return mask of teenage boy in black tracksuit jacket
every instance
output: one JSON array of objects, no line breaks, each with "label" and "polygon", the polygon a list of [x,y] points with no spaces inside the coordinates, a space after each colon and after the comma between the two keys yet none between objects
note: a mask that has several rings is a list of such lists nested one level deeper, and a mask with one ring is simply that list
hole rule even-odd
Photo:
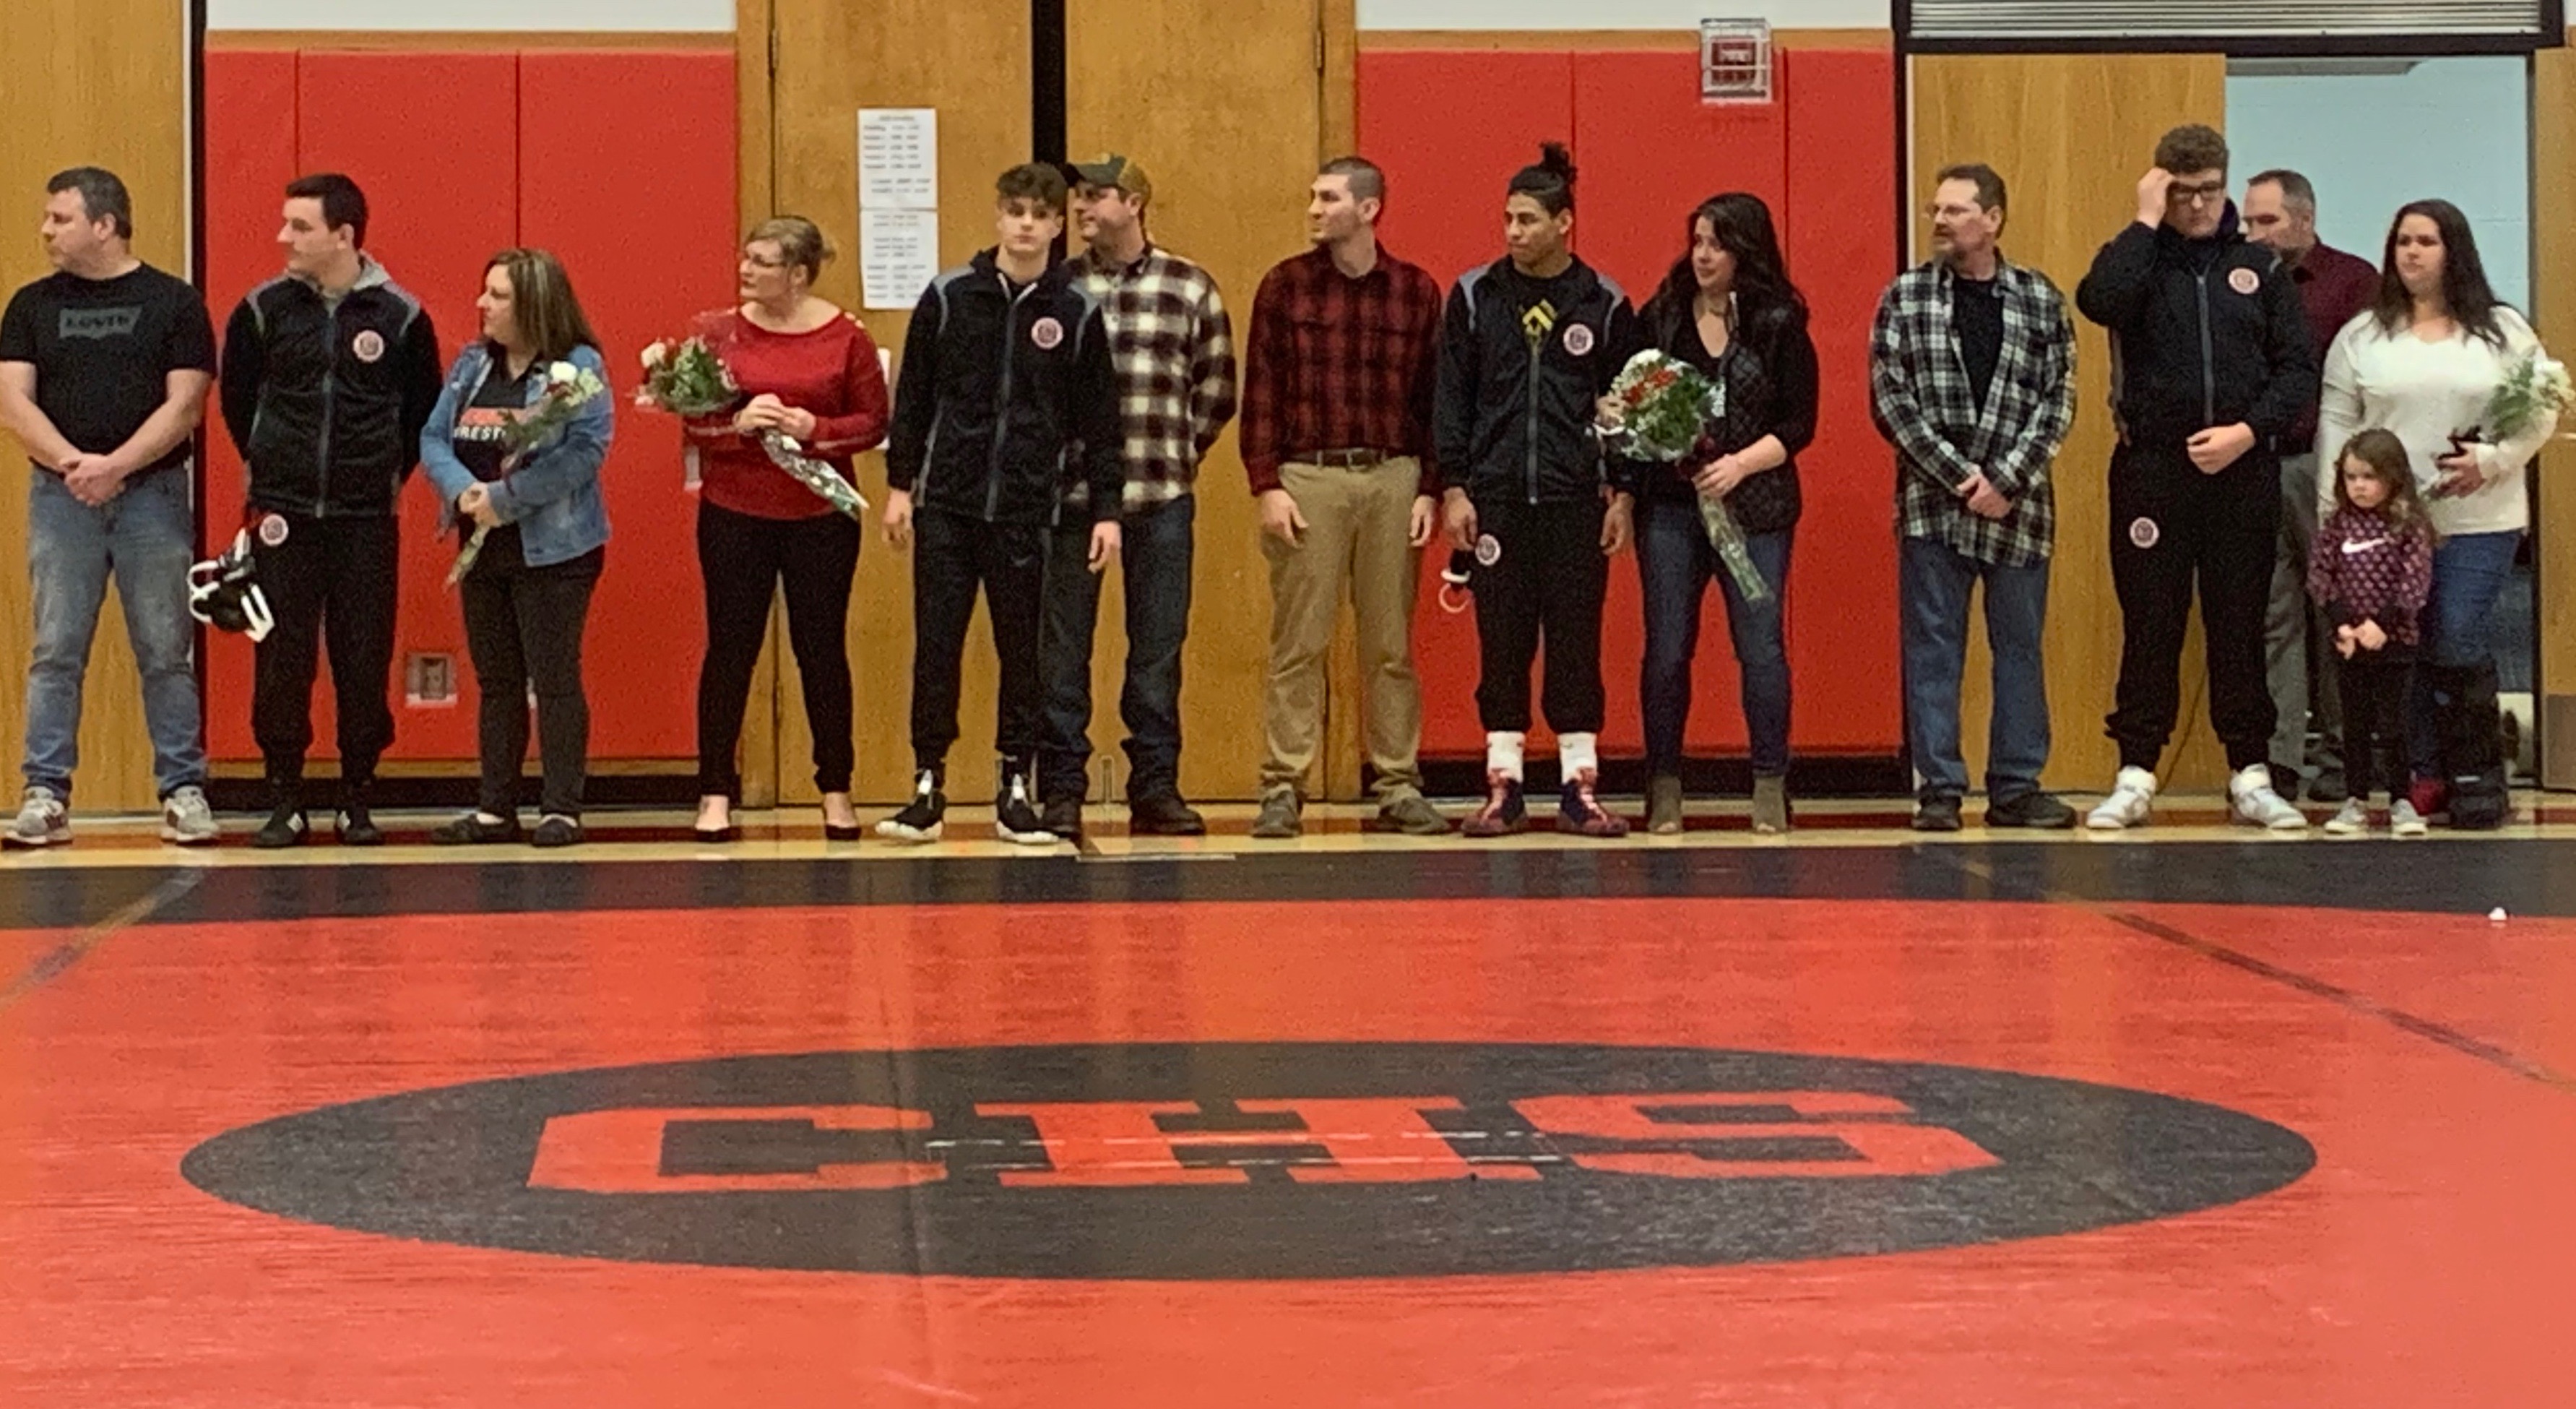
[{"label": "teenage boy in black tracksuit jacket", "polygon": [[910,728],[918,772],[913,803],[878,825],[880,835],[907,842],[935,841],[944,830],[944,759],[957,738],[962,653],[978,590],[984,595],[999,663],[997,832],[1007,840],[1034,845],[1056,842],[1037,814],[1032,793],[1043,700],[1040,654],[1043,576],[1050,533],[1075,478],[1089,486],[1089,570],[1100,572],[1119,547],[1124,468],[1115,375],[1104,317],[1070,265],[1052,256],[1065,219],[1067,184],[1055,168],[1034,164],[1006,171],[997,184],[999,244],[931,282],[907,329],[888,445],[887,537],[897,548],[914,542],[915,654]]},{"label": "teenage boy in black tracksuit jacket", "polygon": [[1561,148],[1549,143],[1543,162],[1513,176],[1506,204],[1508,258],[1462,276],[1446,303],[1437,376],[1435,437],[1440,464],[1453,469],[1443,512],[1453,548],[1474,554],[1473,585],[1482,658],[1477,703],[1488,744],[1488,800],[1463,826],[1466,836],[1497,836],[1526,826],[1523,752],[1531,717],[1529,676],[1545,637],[1544,709],[1558,740],[1562,785],[1558,829],[1593,836],[1624,836],[1626,823],[1597,803],[1597,735],[1606,713],[1598,644],[1610,555],[1626,548],[1631,535],[1632,494],[1610,482],[1593,426],[1596,404],[1644,338],[1622,289],[1569,254],[1574,171]]},{"label": "teenage boy in black tracksuit jacket", "polygon": [[2210,717],[2230,762],[2230,809],[2239,819],[2278,830],[2302,830],[2306,819],[2273,791],[2266,759],[2276,713],[2266,685],[2264,623],[2279,517],[2280,442],[2318,400],[2319,376],[2297,286],[2269,249],[2245,241],[2225,192],[2227,149],[2219,133],[2197,125],[2173,129],[2159,143],[2155,168],[2140,182],[2138,218],[2102,249],[2076,292],[2084,316],[2110,329],[2120,443],[2110,468],[2112,567],[2123,618],[2123,657],[2107,732],[2119,744],[2121,768],[2111,795],[2087,818],[2091,828],[2115,830],[2145,823],[2156,786],[2155,768],[2178,717],[2180,657],[2196,578],[2206,641]]},{"label": "teenage boy in black tracksuit jacket", "polygon": [[378,844],[368,796],[378,760],[394,738],[388,691],[397,601],[397,495],[417,462],[420,435],[441,390],[442,363],[428,312],[362,250],[367,228],[365,197],[347,177],[327,174],[300,178],[288,186],[280,241],[287,251],[287,272],[250,291],[230,317],[220,366],[220,401],[226,428],[247,467],[247,495],[258,579],[276,623],[256,651],[253,733],[265,759],[273,812],[253,840],[261,848],[298,845],[308,831],[301,788],[318,648],[328,638],[343,785],[337,833],[345,844]]}]

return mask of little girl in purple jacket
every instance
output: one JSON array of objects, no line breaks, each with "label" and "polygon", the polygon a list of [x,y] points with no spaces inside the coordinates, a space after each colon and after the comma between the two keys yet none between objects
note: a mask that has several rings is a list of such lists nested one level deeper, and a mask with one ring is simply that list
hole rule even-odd
[{"label": "little girl in purple jacket", "polygon": [[2312,542],[2307,591],[2335,621],[2350,797],[2324,830],[2333,835],[2353,835],[2367,830],[2369,790],[2379,785],[2389,792],[2391,831],[2401,837],[2425,835],[2426,825],[2409,800],[2404,744],[2404,708],[2418,639],[2417,619],[2431,586],[2434,534],[2417,491],[2404,444],[2387,429],[2369,429],[2356,434],[2344,447],[2335,467],[2335,507]]}]

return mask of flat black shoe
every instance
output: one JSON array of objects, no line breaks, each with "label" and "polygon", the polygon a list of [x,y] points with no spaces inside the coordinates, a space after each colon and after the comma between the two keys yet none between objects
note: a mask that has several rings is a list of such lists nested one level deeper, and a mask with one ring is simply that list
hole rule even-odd
[{"label": "flat black shoe", "polygon": [[[864,832],[864,827],[856,822],[845,826],[832,823],[826,820],[823,825],[823,834],[826,840],[835,842],[860,840]],[[708,834],[702,832],[698,834],[701,840],[709,839]]]},{"label": "flat black shoe", "polygon": [[1079,841],[1083,834],[1082,801],[1074,797],[1057,797],[1046,802],[1042,810],[1041,825],[1047,831],[1064,840]]},{"label": "flat black shoe", "polygon": [[731,825],[720,828],[699,828],[693,826],[691,834],[696,842],[704,844],[721,844],[734,842],[739,839],[739,827]]},{"label": "flat black shoe", "polygon": [[1910,823],[1912,829],[1919,832],[1936,833],[1959,832],[1962,828],[1961,799],[1955,796],[1942,795],[1925,798],[1920,801]]},{"label": "flat black shoe", "polygon": [[429,840],[436,845],[479,845],[515,842],[521,838],[520,825],[515,817],[499,822],[488,821],[478,814],[469,812],[431,831]]},{"label": "flat black shoe", "polygon": [[384,836],[373,820],[369,806],[363,802],[354,802],[344,806],[339,813],[335,829],[339,843],[348,846],[371,847],[384,845]]},{"label": "flat black shoe", "polygon": [[1202,816],[1186,804],[1177,793],[1164,793],[1131,800],[1131,831],[1142,834],[1169,836],[1203,836],[1207,830]]},{"label": "flat black shoe", "polygon": [[2077,815],[2074,809],[2052,795],[2042,791],[2031,791],[1997,802],[1990,802],[1985,815],[1985,825],[1990,828],[2018,828],[2048,830],[2068,829],[2075,825]]},{"label": "flat black shoe", "polygon": [[562,848],[580,844],[584,839],[583,828],[577,819],[558,814],[549,814],[542,818],[530,836],[531,845],[540,848]]}]

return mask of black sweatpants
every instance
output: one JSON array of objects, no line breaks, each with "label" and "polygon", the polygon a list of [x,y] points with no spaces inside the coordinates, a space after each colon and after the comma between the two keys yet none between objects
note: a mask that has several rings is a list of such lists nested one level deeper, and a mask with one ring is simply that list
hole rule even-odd
[{"label": "black sweatpants", "polygon": [[1531,504],[1507,500],[1476,502],[1480,536],[1491,539],[1500,557],[1489,565],[1480,560],[1470,579],[1480,642],[1481,674],[1476,697],[1482,726],[1488,732],[1526,732],[1531,724],[1530,671],[1544,643],[1543,707],[1548,724],[1557,734],[1599,732],[1605,718],[1605,696],[1600,663],[1600,628],[1608,581],[1608,561],[1600,546],[1605,506],[1598,500]]},{"label": "black sweatpants", "polygon": [[1040,644],[1048,528],[1043,525],[995,524],[933,508],[922,508],[913,519],[915,652],[910,728],[917,768],[942,774],[947,753],[957,739],[963,655],[979,589],[986,603],[999,669],[999,693],[994,749],[1018,773],[1032,769],[1039,746],[1044,692]]},{"label": "black sweatpants", "polygon": [[274,628],[255,649],[254,735],[272,783],[299,783],[313,735],[310,703],[321,650],[327,645],[335,699],[337,738],[344,788],[369,784],[395,730],[389,695],[398,596],[399,522],[392,517],[309,518],[298,515],[276,515],[286,526],[284,541],[271,545],[257,522],[252,528],[259,585],[274,618]]},{"label": "black sweatpants", "polygon": [[583,682],[583,639],[589,607],[605,562],[602,548],[563,563],[533,569],[525,563],[515,527],[495,529],[460,587],[465,631],[477,681],[481,811],[499,818],[513,816],[530,731],[528,699],[532,684],[542,773],[541,812],[579,818],[582,808],[590,718]]},{"label": "black sweatpants", "polygon": [[847,792],[854,767],[854,727],[846,629],[850,590],[860,550],[861,528],[840,512],[798,519],[771,519],[745,515],[702,501],[697,522],[697,546],[704,590],[707,637],[698,690],[699,787],[702,795],[740,796],[737,750],[751,680],[765,639],[772,600],[783,583],[789,636],[799,671],[813,744],[814,782],[822,793]]},{"label": "black sweatpants", "polygon": [[2394,643],[2378,651],[2356,650],[2352,657],[2335,662],[2342,706],[2344,768],[2350,797],[2366,800],[2374,788],[2386,789],[2394,799],[2407,796],[2412,774],[2407,753],[2406,707],[2414,666],[2411,649]]},{"label": "black sweatpants", "polygon": [[2278,458],[2258,447],[2218,474],[2202,474],[2179,446],[2150,449],[2124,445],[2114,454],[2109,480],[2112,571],[2123,622],[2121,665],[2107,733],[2118,744],[2122,766],[2154,770],[2177,722],[2180,691],[2179,666],[2196,586],[2204,629],[2209,715],[2233,771],[2265,762],[2277,715],[2266,682],[2265,619],[2281,509]]}]

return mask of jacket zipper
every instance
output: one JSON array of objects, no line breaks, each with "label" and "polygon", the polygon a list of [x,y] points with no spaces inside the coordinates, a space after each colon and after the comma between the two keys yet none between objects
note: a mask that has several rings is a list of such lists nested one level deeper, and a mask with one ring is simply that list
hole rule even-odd
[{"label": "jacket zipper", "polygon": [[1539,389],[1541,365],[1545,339],[1530,343],[1527,385],[1527,410],[1525,440],[1527,489],[1528,503],[1534,506],[1540,502],[1539,495]]},{"label": "jacket zipper", "polygon": [[[1003,456],[1008,430],[1008,421],[1017,337],[1016,328],[1017,307],[1036,287],[1035,280],[1009,298],[1003,323],[1004,336],[993,441],[988,466],[988,493],[983,517],[987,523],[993,522],[998,509]],[[997,272],[1007,293],[1008,279]]]},{"label": "jacket zipper", "polygon": [[328,517],[328,493],[330,481],[329,459],[339,338],[338,311],[325,299],[325,307],[328,349],[322,399],[321,425],[317,435],[317,488],[313,514],[317,519]]},{"label": "jacket zipper", "polygon": [[2204,407],[2203,428],[2215,425],[2214,356],[2207,277],[2214,267],[2214,263],[2198,272],[2195,279],[2198,309]]}]

